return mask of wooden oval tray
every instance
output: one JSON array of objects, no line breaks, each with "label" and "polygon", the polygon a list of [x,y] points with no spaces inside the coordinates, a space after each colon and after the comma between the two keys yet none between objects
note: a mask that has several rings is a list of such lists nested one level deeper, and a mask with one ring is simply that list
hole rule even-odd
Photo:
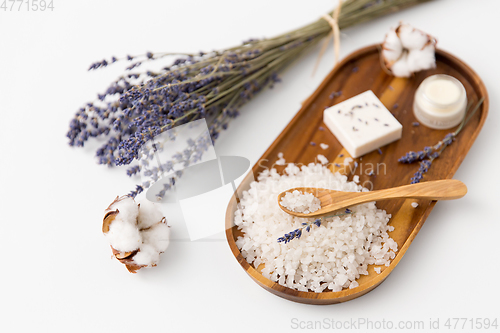
[{"label": "wooden oval tray", "polygon": [[[317,155],[322,154],[327,157],[332,164],[332,171],[343,171],[350,177],[358,174],[361,184],[372,189],[383,189],[411,183],[410,179],[418,168],[418,164],[400,164],[397,160],[407,152],[422,150],[424,146],[434,145],[448,133],[454,130],[433,130],[422,125],[411,126],[416,120],[412,111],[414,93],[419,85],[426,77],[436,74],[448,74],[460,80],[466,89],[468,100],[476,102],[481,98],[485,98],[483,104],[451,145],[434,162],[422,181],[452,178],[472,145],[486,119],[489,104],[486,88],[481,80],[474,71],[459,59],[441,50],[436,51],[437,68],[417,73],[411,78],[396,78],[385,73],[380,66],[379,45],[372,45],[355,52],[342,61],[326,78],[319,87],[304,103],[300,110],[251,170],[255,178],[265,168],[276,167],[279,173],[284,168],[273,166],[279,152],[283,152],[287,163],[307,163],[314,162]],[[377,207],[386,210],[392,217],[389,223],[396,229],[388,234],[398,243],[398,252],[389,267],[381,266],[381,273],[377,274],[373,269],[374,265],[369,265],[369,274],[358,279],[359,287],[338,292],[325,291],[321,293],[299,291],[282,286],[264,277],[260,272],[263,267],[255,268],[244,259],[234,241],[242,234],[233,223],[234,213],[237,207],[237,198],[249,185],[254,178],[249,173],[229,203],[226,214],[226,237],[233,254],[252,279],[265,289],[281,297],[294,301],[312,304],[331,304],[351,300],[372,290],[385,280],[401,259],[435,205],[435,201],[419,200],[417,209],[411,206],[413,199],[403,199],[378,202]],[[336,170],[332,163],[342,163],[345,157],[349,155],[323,123],[322,119],[324,109],[367,90],[372,90],[403,126],[402,139],[381,148],[382,155],[376,151],[356,159],[359,165],[353,172],[348,168]],[[369,163],[374,166],[386,164],[385,170],[380,170],[376,176],[369,176],[363,166]],[[324,151],[318,144],[325,143],[330,146]],[[340,91],[342,95],[332,98],[331,93]],[[317,143],[314,147],[311,142]]]}]

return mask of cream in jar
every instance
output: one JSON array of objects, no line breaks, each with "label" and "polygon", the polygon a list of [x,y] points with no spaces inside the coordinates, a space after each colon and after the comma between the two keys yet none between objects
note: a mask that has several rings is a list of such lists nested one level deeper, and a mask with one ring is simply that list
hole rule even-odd
[{"label": "cream in jar", "polygon": [[463,118],[466,108],[467,101],[466,92],[464,87],[459,80],[451,76],[442,74],[438,74],[426,78],[419,86],[415,94],[413,108],[414,114],[419,122],[428,127],[435,129],[447,129],[455,126],[459,124]]}]

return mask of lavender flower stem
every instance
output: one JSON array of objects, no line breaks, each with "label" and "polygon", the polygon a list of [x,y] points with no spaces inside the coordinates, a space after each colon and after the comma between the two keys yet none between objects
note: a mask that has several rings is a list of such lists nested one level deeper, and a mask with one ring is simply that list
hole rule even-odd
[{"label": "lavender flower stem", "polygon": [[468,105],[462,121],[454,132],[448,133],[443,139],[433,146],[429,147],[425,147],[422,151],[416,152],[411,151],[407,153],[398,160],[400,162],[410,164],[417,161],[420,163],[420,167],[411,179],[411,184],[418,183],[423,179],[424,175],[428,171],[431,166],[433,161],[440,156],[445,149],[450,145],[451,145],[458,135],[483,103],[484,98],[481,98],[471,112],[468,112],[473,103],[471,101]]},{"label": "lavender flower stem", "polygon": [[[252,40],[225,50],[197,54],[177,53],[181,58],[175,60],[172,66],[158,71],[148,71],[123,75],[113,83],[103,94],[99,94],[97,100],[80,108],[71,122],[67,136],[72,146],[83,146],[89,138],[102,136],[109,139],[96,153],[100,163],[108,166],[129,164],[138,158],[139,151],[144,144],[166,130],[193,120],[204,118],[210,119],[209,126],[212,142],[216,140],[221,129],[225,129],[229,120],[237,116],[239,108],[261,90],[279,81],[277,74],[299,58],[303,53],[329,34],[332,28],[323,18],[313,23],[270,39]],[[348,0],[344,3],[339,19],[339,27],[344,28],[408,6],[427,1],[428,0]],[[112,63],[125,59],[132,62],[128,70],[138,67],[144,62],[157,60],[175,54],[146,52],[146,54],[100,61],[91,65],[90,70],[105,67]],[[138,188],[132,193],[138,193],[145,188]],[[134,169],[129,172],[131,176],[137,173]]]}]

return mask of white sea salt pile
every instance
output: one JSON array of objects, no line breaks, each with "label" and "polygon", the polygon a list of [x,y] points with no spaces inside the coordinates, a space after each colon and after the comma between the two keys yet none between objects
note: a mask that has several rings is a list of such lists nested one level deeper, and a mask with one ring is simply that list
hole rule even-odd
[{"label": "white sea salt pile", "polygon": [[333,174],[326,166],[313,163],[299,167],[291,163],[286,167],[283,175],[278,174],[275,169],[265,170],[258,176],[258,181],[251,183],[249,190],[244,192],[241,198],[239,209],[235,213],[234,223],[244,232],[244,236],[240,236],[236,243],[244,258],[256,268],[263,264],[262,274],[267,278],[284,286],[302,291],[339,291],[345,288],[354,288],[359,284],[355,281],[361,275],[368,275],[368,265],[389,265],[397,250],[397,243],[388,236],[387,232],[395,228],[388,225],[390,215],[376,207],[374,202],[364,204],[352,207],[353,214],[324,218],[320,227],[313,226],[309,232],[304,231],[299,239],[294,239],[286,244],[277,242],[278,238],[291,231],[301,227],[303,222],[315,220],[293,217],[280,209],[276,199],[279,193],[295,187],[316,187],[346,191],[368,191],[356,183],[347,181],[347,177],[337,173]]},{"label": "white sea salt pile", "polygon": [[328,149],[329,147],[329,145],[324,143],[320,143],[320,147],[324,150]]},{"label": "white sea salt pile", "polygon": [[321,201],[311,193],[302,193],[301,191],[295,190],[292,192],[288,192],[282,197],[281,204],[284,207],[292,211],[300,213],[308,214],[316,211],[321,208]]}]

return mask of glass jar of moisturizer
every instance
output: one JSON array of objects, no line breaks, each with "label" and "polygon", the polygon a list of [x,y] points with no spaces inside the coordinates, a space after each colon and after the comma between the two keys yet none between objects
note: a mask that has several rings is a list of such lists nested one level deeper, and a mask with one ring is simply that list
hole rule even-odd
[{"label": "glass jar of moisturizer", "polygon": [[459,124],[463,118],[464,114],[466,110],[467,98],[465,89],[461,82],[452,76],[442,74],[438,74],[426,78],[417,89],[414,100],[413,109],[414,114],[419,122],[428,127],[435,129],[447,129],[455,126]]}]

